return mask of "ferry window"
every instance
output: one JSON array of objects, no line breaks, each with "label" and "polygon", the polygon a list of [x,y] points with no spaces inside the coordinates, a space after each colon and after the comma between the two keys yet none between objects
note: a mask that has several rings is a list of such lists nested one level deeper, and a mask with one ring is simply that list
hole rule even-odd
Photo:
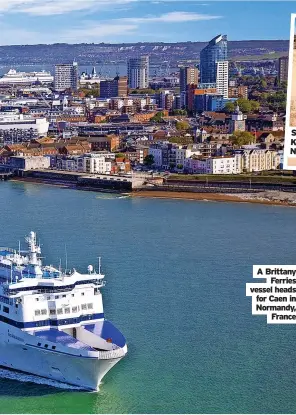
[{"label": "ferry window", "polygon": [[82,292],[81,295],[84,296],[84,292]]},{"label": "ferry window", "polygon": [[55,350],[56,348],[56,346],[52,346],[52,349]]},{"label": "ferry window", "polygon": [[65,314],[69,314],[70,312],[70,308],[65,308],[64,310]]},{"label": "ferry window", "polygon": [[35,310],[35,316],[39,316],[40,314],[40,310]]},{"label": "ferry window", "polygon": [[93,304],[91,303],[90,303],[87,305],[88,309],[92,309],[93,308]]},{"label": "ferry window", "polygon": [[59,296],[55,296],[55,299],[59,299]]},{"label": "ferry window", "polygon": [[39,298],[36,298],[36,301],[39,301]]},{"label": "ferry window", "polygon": [[40,347],[41,345],[41,343],[36,344]]},{"label": "ferry window", "polygon": [[73,307],[72,308],[72,312],[77,312],[78,310],[77,306]]},{"label": "ferry window", "polygon": [[42,315],[46,315],[47,314],[47,310],[46,309],[42,309],[41,312]]},{"label": "ferry window", "polygon": [[58,309],[57,310],[57,314],[62,314],[63,312],[64,311],[60,308]]},{"label": "ferry window", "polygon": [[9,308],[5,306],[3,306],[3,311],[7,313],[9,313]]},{"label": "ferry window", "polygon": [[50,315],[54,315],[55,313],[55,309],[50,309],[49,311]]},{"label": "ferry window", "polygon": [[61,296],[64,298],[66,298],[66,295]]},{"label": "ferry window", "polygon": [[87,305],[86,304],[82,304],[81,307],[82,310],[86,310],[87,309]]},{"label": "ferry window", "polygon": [[72,294],[72,297],[74,297],[74,294]]},{"label": "ferry window", "polygon": [[48,344],[43,345],[46,347],[44,348],[48,348]]}]

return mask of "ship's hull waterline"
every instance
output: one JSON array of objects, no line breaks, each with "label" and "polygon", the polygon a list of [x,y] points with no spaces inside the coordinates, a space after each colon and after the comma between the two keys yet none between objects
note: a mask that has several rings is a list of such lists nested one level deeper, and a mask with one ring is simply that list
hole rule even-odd
[{"label": "ship's hull waterline", "polygon": [[[92,357],[85,357],[73,354],[70,349],[68,353],[62,353],[49,349],[40,348],[35,345],[36,341],[35,336],[30,335],[17,328],[16,328],[2,322],[0,324],[0,366],[14,370],[31,374],[66,384],[76,386],[83,390],[98,391],[102,379],[111,368],[122,359],[127,350],[126,345],[123,349],[122,356],[117,358],[103,359]],[[30,337],[32,337],[32,342],[29,341]]]}]

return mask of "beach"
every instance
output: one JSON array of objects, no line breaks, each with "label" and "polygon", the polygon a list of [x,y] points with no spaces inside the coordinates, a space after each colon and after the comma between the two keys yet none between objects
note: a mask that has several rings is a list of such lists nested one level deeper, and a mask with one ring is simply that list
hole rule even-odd
[{"label": "beach", "polygon": [[131,197],[141,197],[171,199],[196,200],[203,201],[228,202],[251,203],[271,205],[296,206],[296,194],[276,191],[266,191],[258,193],[241,193],[237,194],[217,193],[206,193],[184,192],[160,191],[152,191],[143,190],[131,193]]}]

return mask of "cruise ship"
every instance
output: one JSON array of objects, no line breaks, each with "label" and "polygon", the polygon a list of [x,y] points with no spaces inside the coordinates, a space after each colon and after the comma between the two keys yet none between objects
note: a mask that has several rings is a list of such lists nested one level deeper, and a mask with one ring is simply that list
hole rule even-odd
[{"label": "cruise ship", "polygon": [[97,271],[90,264],[86,273],[79,273],[76,269],[68,270],[42,265],[41,250],[33,231],[26,239],[28,249],[24,251],[7,248],[0,248],[0,366],[35,375],[90,391],[98,390],[101,381],[106,373],[127,354],[126,340],[120,331],[109,321],[105,319],[101,291],[105,284],[104,276],[101,272],[100,262]]},{"label": "cruise ship", "polygon": [[37,71],[29,72],[18,72],[14,69],[10,69],[4,76],[0,78],[0,84],[8,85],[25,84],[29,84],[37,82],[39,82],[42,84],[49,84],[53,82],[54,81],[54,77],[52,76],[50,72],[45,71],[35,72]]}]

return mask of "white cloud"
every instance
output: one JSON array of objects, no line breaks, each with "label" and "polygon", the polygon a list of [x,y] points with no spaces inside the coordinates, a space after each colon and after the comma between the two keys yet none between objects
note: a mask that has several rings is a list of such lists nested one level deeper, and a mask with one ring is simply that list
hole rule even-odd
[{"label": "white cloud", "polygon": [[[11,13],[22,13],[42,16],[64,14],[79,11],[87,11],[98,10],[106,8],[110,9],[118,6],[136,3],[150,3],[159,4],[167,2],[177,2],[182,4],[182,0],[111,0],[113,1],[107,0],[0,0],[0,13],[10,12]],[[185,1],[193,2],[198,4],[198,0],[187,0]],[[199,3],[201,6],[206,4]]]},{"label": "white cloud", "polygon": [[76,43],[91,42],[99,42],[112,39],[114,42],[114,37],[118,36],[118,41],[121,35],[122,36],[133,34],[138,28],[138,25],[126,24],[105,24],[99,23],[95,25],[86,25],[85,27],[81,27],[63,31],[59,33],[60,42]]},{"label": "white cloud", "polygon": [[123,5],[139,1],[137,0],[112,0],[112,4],[109,0],[0,0],[0,13],[7,12],[13,12],[24,13],[34,15],[53,15],[69,13],[76,11],[81,11],[88,10],[86,11],[97,10],[106,7],[110,8],[110,6]]},{"label": "white cloud", "polygon": [[161,22],[165,23],[184,22],[194,21],[209,20],[221,18],[221,16],[216,16],[212,15],[202,14],[191,12],[171,12],[158,16],[151,16],[132,18],[125,18],[120,20],[123,21],[137,23]]}]

